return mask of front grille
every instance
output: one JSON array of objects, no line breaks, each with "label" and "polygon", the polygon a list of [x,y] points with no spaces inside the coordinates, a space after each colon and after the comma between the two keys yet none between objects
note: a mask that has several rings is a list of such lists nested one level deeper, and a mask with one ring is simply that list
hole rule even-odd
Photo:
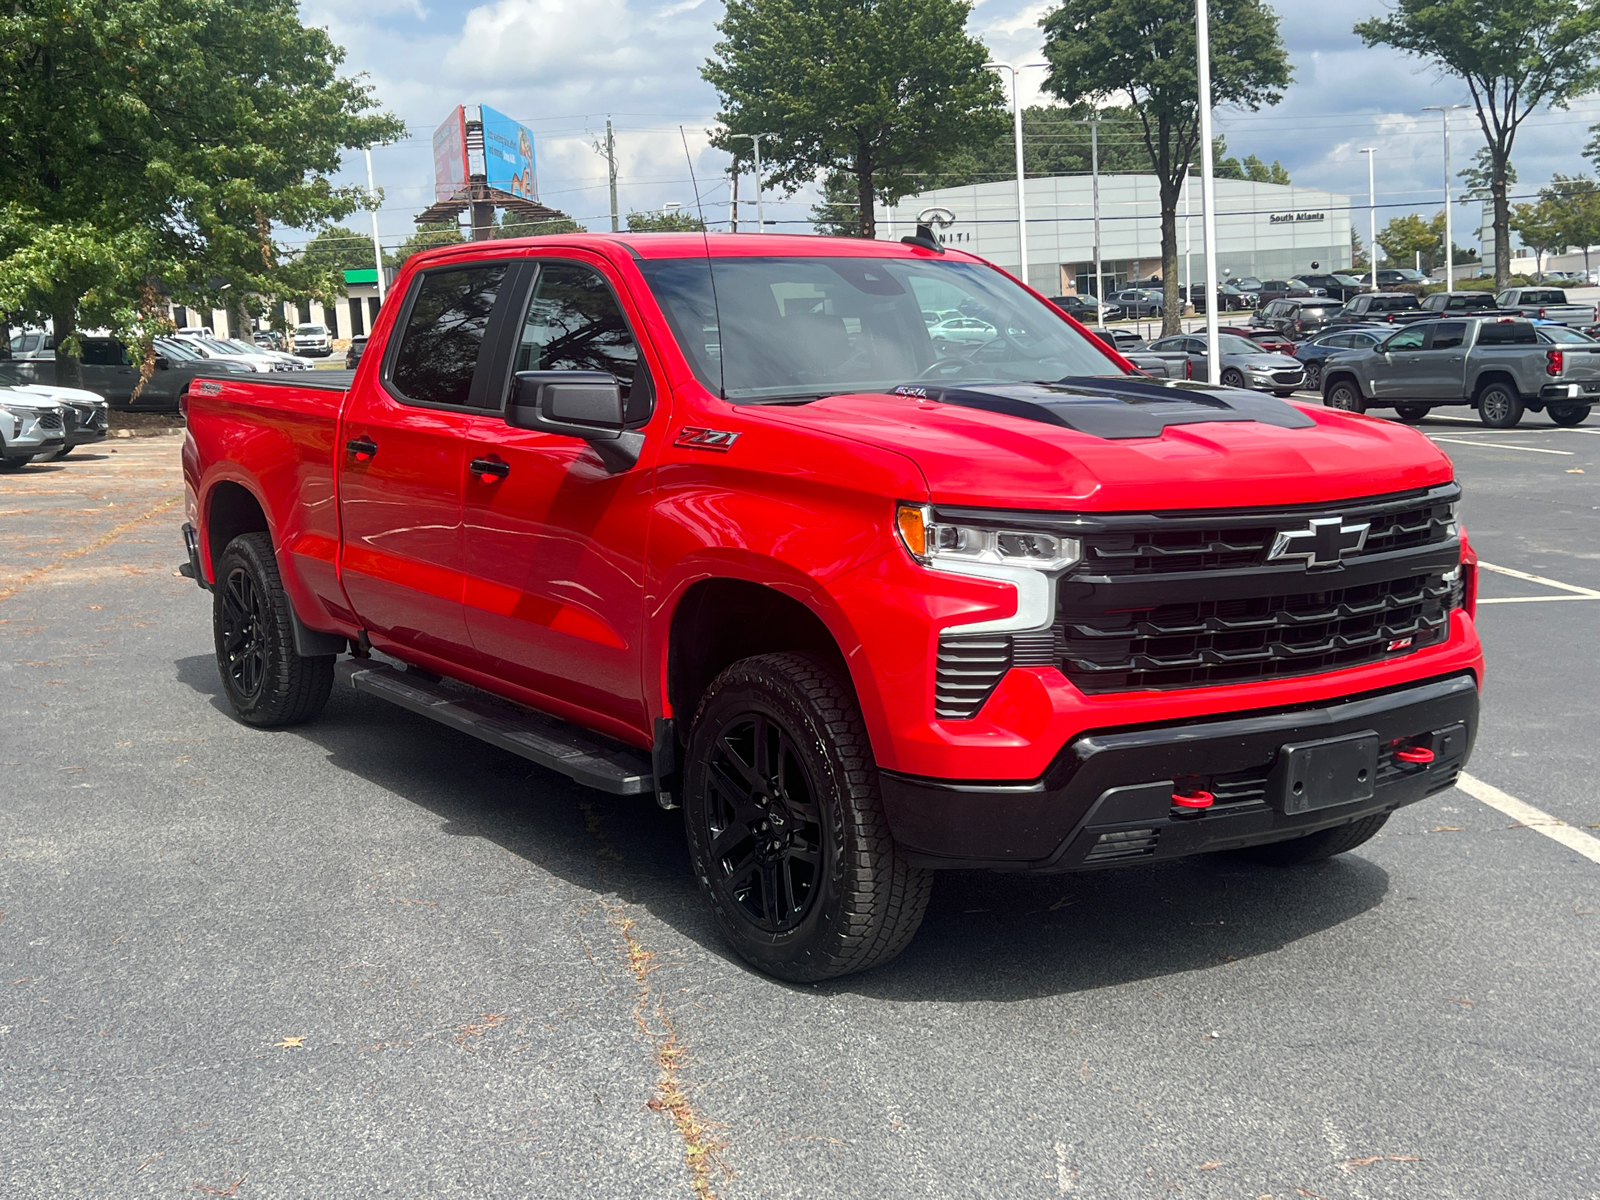
[{"label": "front grille", "polygon": [[1287,385],[1297,384],[1303,380],[1303,371],[1299,370],[1274,371],[1272,378],[1274,382]]},{"label": "front grille", "polygon": [[1454,588],[1440,576],[1412,576],[1342,589],[1163,605],[1142,611],[1076,612],[1066,609],[1059,615],[1064,673],[1083,691],[1095,692],[1218,685],[1314,673],[1370,663],[1431,644],[1444,637]]},{"label": "front grille", "polygon": [[51,410],[41,414],[38,420],[38,427],[45,430],[62,430],[64,426],[60,410]]},{"label": "front grille", "polygon": [[1170,574],[1265,565],[1278,531],[1305,527],[1311,517],[1340,514],[1349,523],[1367,522],[1371,527],[1361,555],[1346,557],[1347,564],[1375,554],[1447,541],[1453,536],[1451,508],[1460,491],[1451,485],[1422,495],[1378,501],[1356,501],[1345,505],[1266,512],[1246,510],[1232,514],[1121,517],[1106,519],[1107,529],[1083,537],[1084,561],[1079,574],[1114,576],[1133,574]]}]

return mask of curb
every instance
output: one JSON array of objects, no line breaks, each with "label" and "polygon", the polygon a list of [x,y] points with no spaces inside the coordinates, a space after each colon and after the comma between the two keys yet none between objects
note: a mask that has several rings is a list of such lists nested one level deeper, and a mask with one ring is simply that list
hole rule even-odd
[{"label": "curb", "polygon": [[186,430],[184,426],[148,428],[140,429],[118,429],[108,430],[107,438],[126,438],[153,437],[174,434],[184,434]]}]

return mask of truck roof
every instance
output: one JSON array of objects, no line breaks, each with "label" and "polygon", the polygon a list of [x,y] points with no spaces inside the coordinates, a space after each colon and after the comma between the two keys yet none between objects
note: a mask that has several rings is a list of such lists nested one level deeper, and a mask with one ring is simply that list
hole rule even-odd
[{"label": "truck roof", "polygon": [[[874,240],[801,234],[743,234],[683,232],[661,233],[574,233],[457,244],[432,250],[417,256],[418,262],[434,263],[457,257],[472,257],[522,248],[560,246],[609,253],[620,247],[636,260],[781,256],[794,257],[861,257],[918,259],[937,255],[925,247],[906,244],[898,240]],[[942,257],[976,263],[977,257],[947,246]]]}]

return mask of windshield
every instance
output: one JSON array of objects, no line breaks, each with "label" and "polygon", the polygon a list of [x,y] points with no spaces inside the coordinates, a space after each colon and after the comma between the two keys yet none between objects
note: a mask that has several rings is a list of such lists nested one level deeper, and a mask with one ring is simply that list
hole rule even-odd
[{"label": "windshield", "polygon": [[195,361],[204,357],[180,340],[176,339],[156,339],[154,344],[157,350],[170,358],[186,361]]},{"label": "windshield", "polygon": [[1268,353],[1262,346],[1250,339],[1233,335],[1220,335],[1218,339],[1219,352],[1226,354],[1253,354],[1257,355]]},{"label": "windshield", "polygon": [[845,257],[764,257],[654,260],[639,264],[699,381],[734,402],[756,402],[884,390],[923,378],[1051,382],[1068,376],[1115,374],[1117,369],[1094,342],[1075,330],[1054,306],[1039,300],[993,269],[969,262]]},{"label": "windshield", "polygon": [[325,326],[318,324],[302,324],[297,326],[296,332],[301,334],[318,335],[327,333]]}]

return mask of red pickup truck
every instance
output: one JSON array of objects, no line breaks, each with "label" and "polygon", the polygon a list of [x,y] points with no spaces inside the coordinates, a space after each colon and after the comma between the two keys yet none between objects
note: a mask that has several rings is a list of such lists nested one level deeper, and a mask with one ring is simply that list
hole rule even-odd
[{"label": "red pickup truck", "polygon": [[[895,243],[791,236],[564,235],[445,248],[409,259],[352,379],[202,378],[187,393],[185,572],[213,593],[216,652],[228,699],[243,722],[279,726],[315,717],[336,678],[595,787],[682,807],[695,873],[729,940],[751,964],[789,980],[813,980],[865,969],[897,954],[917,930],[936,868],[1076,872],[1227,849],[1280,865],[1324,859],[1370,839],[1392,811],[1452,785],[1475,736],[1483,655],[1474,628],[1475,562],[1456,517],[1452,464],[1416,431],[1378,420],[1195,382],[1150,380],[1047,301],[993,266],[924,238]],[[966,337],[941,339],[956,313]]]}]

